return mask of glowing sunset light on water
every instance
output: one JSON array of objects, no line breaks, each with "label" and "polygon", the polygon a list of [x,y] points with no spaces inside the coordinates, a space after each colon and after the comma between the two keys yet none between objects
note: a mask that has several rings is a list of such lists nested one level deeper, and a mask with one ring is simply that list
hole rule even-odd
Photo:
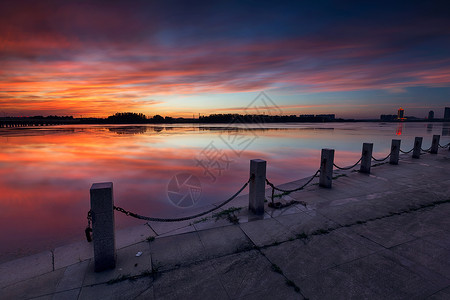
[{"label": "glowing sunset light on water", "polygon": [[432,2],[422,3],[398,2],[388,5],[354,3],[345,8],[331,3],[325,5],[300,3],[295,4],[238,2],[225,4],[202,3],[188,5],[181,1],[166,3],[135,2],[45,1],[3,1],[0,7],[0,110],[7,116],[38,115],[64,115],[105,117],[119,111],[141,112],[147,115],[189,116],[219,112],[242,112],[246,105],[261,91],[265,91],[274,99],[285,114],[334,113],[339,117],[374,118],[383,113],[390,113],[402,104],[412,114],[421,117],[430,109],[435,110],[438,118],[448,100],[450,77],[450,22],[445,12],[448,8]]}]

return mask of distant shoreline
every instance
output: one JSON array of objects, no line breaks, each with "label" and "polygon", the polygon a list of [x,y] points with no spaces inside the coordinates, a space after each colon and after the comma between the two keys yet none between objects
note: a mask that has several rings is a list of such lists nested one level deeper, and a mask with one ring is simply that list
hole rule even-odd
[{"label": "distant shoreline", "polygon": [[88,124],[93,125],[143,125],[166,124],[228,124],[232,123],[237,124],[269,124],[292,123],[366,123],[370,122],[385,123],[431,123],[450,122],[450,120],[440,119],[436,119],[430,120],[426,119],[396,120],[364,119],[342,119],[338,118],[331,120],[324,119],[292,120],[273,120],[267,119],[261,122],[249,121],[238,119],[218,121],[210,121],[187,118],[183,118],[170,120],[163,120],[156,122],[152,120],[142,120],[138,121],[134,120],[126,121],[112,121],[107,119],[89,118],[59,119],[52,119],[46,118],[40,119],[20,118],[8,117],[6,118],[0,118],[0,127],[5,128],[11,127],[32,126],[67,125],[84,125]]}]

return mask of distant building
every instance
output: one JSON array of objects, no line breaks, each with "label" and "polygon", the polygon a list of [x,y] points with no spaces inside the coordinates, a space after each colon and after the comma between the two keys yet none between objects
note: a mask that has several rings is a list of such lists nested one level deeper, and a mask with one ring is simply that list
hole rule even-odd
[{"label": "distant building", "polygon": [[445,107],[444,118],[446,120],[450,120],[450,107]]},{"label": "distant building", "polygon": [[434,118],[434,111],[430,110],[432,111],[429,111],[428,116],[428,120],[433,120]]},{"label": "distant building", "polygon": [[334,120],[335,118],[335,114],[321,114],[314,116],[317,118],[321,118],[325,120]]},{"label": "distant building", "polygon": [[404,109],[401,108],[401,106],[398,110],[397,117],[397,119],[401,120],[404,119]]},{"label": "distant building", "polygon": [[380,118],[381,121],[393,121],[397,120],[397,115],[381,115]]}]

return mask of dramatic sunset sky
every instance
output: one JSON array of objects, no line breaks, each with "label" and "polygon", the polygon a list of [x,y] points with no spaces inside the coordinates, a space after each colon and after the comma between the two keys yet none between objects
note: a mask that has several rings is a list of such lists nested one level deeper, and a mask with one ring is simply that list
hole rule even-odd
[{"label": "dramatic sunset sky", "polygon": [[152,115],[188,116],[215,113],[240,113],[263,90],[285,114],[335,113],[337,117],[378,118],[380,114],[394,114],[401,105],[408,115],[424,117],[433,109],[436,117],[443,117],[444,106],[450,106],[450,9],[448,1],[370,1],[370,5],[362,1],[337,3],[329,1],[276,1],[269,3],[262,1],[81,1],[16,1],[2,0],[0,4],[0,116],[54,115],[93,116],[105,117],[116,112],[132,111]]}]

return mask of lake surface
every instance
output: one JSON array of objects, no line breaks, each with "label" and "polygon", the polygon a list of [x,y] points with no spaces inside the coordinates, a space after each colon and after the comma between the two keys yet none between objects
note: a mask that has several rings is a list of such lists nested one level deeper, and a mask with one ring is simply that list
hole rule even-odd
[{"label": "lake surface", "polygon": [[[450,123],[349,123],[246,125],[242,124],[202,125],[106,125],[57,126],[25,128],[0,128],[0,227],[0,263],[18,257],[50,249],[70,242],[84,239],[84,229],[87,223],[86,216],[89,209],[89,189],[94,182],[114,182],[115,204],[140,214],[158,217],[188,215],[193,211],[212,203],[219,203],[233,194],[249,179],[249,160],[256,158],[267,160],[267,177],[276,184],[291,181],[312,175],[319,168],[320,150],[324,148],[336,148],[335,163],[341,166],[351,165],[359,159],[363,142],[374,142],[374,156],[379,159],[389,154],[391,139],[398,138],[402,140],[402,150],[411,150],[415,136],[424,136],[423,148],[430,148],[432,134],[441,134],[441,146],[450,141]],[[144,223],[121,214],[116,214],[116,229]],[[185,185],[178,190],[176,185],[189,178],[190,186],[198,187],[186,197],[187,191]]]}]

